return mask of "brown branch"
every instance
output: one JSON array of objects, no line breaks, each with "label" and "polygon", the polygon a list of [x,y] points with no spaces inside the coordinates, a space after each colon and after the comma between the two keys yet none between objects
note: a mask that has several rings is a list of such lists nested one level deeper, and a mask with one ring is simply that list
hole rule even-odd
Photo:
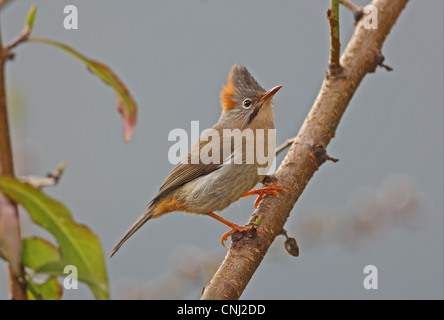
[{"label": "brown branch", "polygon": [[[0,193],[0,229],[8,231],[7,239],[0,239],[3,243],[7,242],[8,245],[12,244],[15,249],[10,253],[9,258],[8,268],[10,291],[10,298],[20,300],[27,299],[26,290],[26,285],[23,276],[23,266],[21,263],[21,240],[18,210],[16,204],[12,203],[6,196]],[[9,131],[5,89],[4,66],[9,52],[3,47],[1,39],[1,29],[0,31],[0,176],[14,176],[14,172],[12,152]]]},{"label": "brown branch", "polygon": [[238,299],[253,275],[277,235],[281,234],[285,224],[295,203],[303,191],[309,180],[318,169],[321,162],[317,157],[322,156],[322,152],[315,152],[320,145],[325,149],[333,137],[340,120],[349,102],[365,75],[375,69],[382,46],[384,41],[408,0],[373,0],[372,4],[379,9],[378,29],[365,30],[362,20],[357,25],[353,35],[340,60],[343,70],[341,77],[326,77],[323,83],[319,93],[292,146],[276,172],[268,179],[267,183],[282,185],[289,192],[274,196],[265,196],[251,218],[249,223],[253,224],[259,214],[264,214],[259,228],[262,232],[240,233],[235,233],[232,238],[232,245],[221,265],[211,280],[204,289],[201,299]]}]

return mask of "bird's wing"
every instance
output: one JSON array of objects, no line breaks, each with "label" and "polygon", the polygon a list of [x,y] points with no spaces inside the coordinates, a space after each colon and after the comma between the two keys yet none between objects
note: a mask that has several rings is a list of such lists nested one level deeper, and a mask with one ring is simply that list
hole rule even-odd
[{"label": "bird's wing", "polygon": [[163,183],[155,197],[155,199],[159,198],[166,193],[183,185],[201,176],[206,175],[218,169],[219,164],[206,164],[208,165],[200,164],[184,164],[178,163],[173,169]]},{"label": "bird's wing", "polygon": [[[220,168],[220,167],[223,162],[222,155],[221,153],[219,161],[211,162],[207,164],[202,162],[200,155],[201,150],[205,145],[210,144],[209,147],[213,146],[216,148],[220,148],[220,141],[208,139],[208,135],[204,135],[190,150],[186,156],[175,166],[164,181],[156,195],[150,203],[150,204],[165,195],[169,192],[197,178],[208,174]],[[197,155],[195,154],[199,154],[198,163],[194,164],[192,157]]]}]

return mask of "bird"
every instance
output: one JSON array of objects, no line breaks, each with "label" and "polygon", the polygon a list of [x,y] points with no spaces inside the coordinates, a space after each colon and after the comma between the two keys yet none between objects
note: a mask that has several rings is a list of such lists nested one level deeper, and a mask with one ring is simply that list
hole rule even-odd
[{"label": "bird", "polygon": [[[227,78],[227,83],[223,85],[220,95],[220,102],[222,110],[219,120],[213,125],[211,129],[203,133],[200,138],[191,148],[186,156],[182,158],[171,171],[139,219],[134,223],[113,249],[110,255],[111,258],[127,240],[143,225],[149,220],[174,211],[196,214],[207,215],[227,225],[231,230],[224,234],[221,241],[226,248],[225,242],[235,231],[244,232],[254,229],[252,225],[240,226],[225,219],[214,213],[221,211],[240,198],[253,195],[259,195],[254,204],[256,208],[263,196],[269,194],[276,194],[287,191],[280,185],[272,185],[252,190],[255,186],[265,178],[271,163],[260,163],[255,157],[252,161],[248,161],[248,152],[253,151],[251,144],[258,141],[257,132],[264,131],[263,147],[267,149],[270,137],[273,147],[277,136],[269,136],[269,130],[275,130],[272,97],[281,89],[282,85],[276,86],[267,91],[256,81],[245,66],[235,64],[231,68]],[[241,136],[241,144],[232,142],[245,132],[253,132],[254,142],[249,141]],[[203,150],[212,159],[218,161],[203,161]],[[230,139],[219,139],[230,132]]]}]

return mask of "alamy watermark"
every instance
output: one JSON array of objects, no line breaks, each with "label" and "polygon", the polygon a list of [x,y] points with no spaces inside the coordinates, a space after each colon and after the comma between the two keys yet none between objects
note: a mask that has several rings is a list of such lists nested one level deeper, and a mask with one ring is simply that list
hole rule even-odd
[{"label": "alamy watermark", "polygon": [[372,265],[366,265],[364,268],[363,273],[368,275],[364,278],[363,283],[363,287],[368,290],[375,289],[373,290],[378,289],[378,270],[376,266]]},{"label": "alamy watermark", "polygon": [[68,5],[64,7],[64,12],[66,15],[63,22],[63,25],[66,30],[77,29],[78,29],[78,10],[76,6],[74,5]]},{"label": "alamy watermark", "polygon": [[[256,164],[258,167],[258,175],[265,175],[271,170],[275,169],[276,129],[259,129],[253,130],[248,128],[244,129],[223,129],[219,130],[213,129],[206,129],[200,135],[199,121],[191,121],[191,135],[190,140],[188,133],[185,129],[178,128],[171,130],[168,136],[168,141],[176,141],[170,148],[168,152],[168,159],[171,164],[217,164],[221,165],[232,164]],[[198,141],[200,137],[202,147],[196,149],[192,149],[191,156],[187,156],[189,150],[189,139],[192,143]]]},{"label": "alamy watermark", "polygon": [[68,290],[73,289],[78,289],[78,271],[76,266],[72,265],[66,265],[63,271],[63,273],[68,275],[64,278],[63,284],[64,288]]},{"label": "alamy watermark", "polygon": [[365,15],[363,18],[364,20],[364,28],[369,30],[372,29],[378,29],[378,10],[376,6],[372,5],[368,5],[364,7],[363,11]]},{"label": "alamy watermark", "polygon": [[[78,29],[78,8],[74,5],[66,5],[64,8],[64,14],[66,15],[63,22],[63,25],[66,30]],[[378,10],[376,6],[372,5],[368,5],[364,7],[363,11],[366,16],[364,18],[364,29],[378,29]]]}]

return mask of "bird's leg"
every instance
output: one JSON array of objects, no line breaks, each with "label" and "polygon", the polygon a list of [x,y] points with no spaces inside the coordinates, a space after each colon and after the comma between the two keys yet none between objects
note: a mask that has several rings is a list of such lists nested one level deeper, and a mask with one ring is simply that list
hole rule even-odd
[{"label": "bird's leg", "polygon": [[[226,240],[237,231],[241,232],[245,232],[254,229],[256,229],[256,225],[240,226],[225,219],[219,216],[212,212],[208,212],[207,215],[223,223],[232,229],[224,234],[223,235],[221,240],[223,247],[228,248],[225,244]],[[286,189],[279,185],[273,185],[269,186],[249,191],[241,197],[246,197],[252,195],[259,195],[254,204],[256,209],[259,204],[263,196],[269,194],[278,194],[278,192],[287,192]]]},{"label": "bird's leg", "polygon": [[272,185],[270,186],[269,186],[253,190],[252,190],[241,196],[241,198],[253,195],[258,195],[258,197],[255,202],[254,205],[256,209],[262,199],[263,196],[269,194],[278,194],[278,192],[287,192],[287,190],[280,185]]},{"label": "bird's leg", "polygon": [[212,212],[208,212],[207,215],[225,224],[226,225],[232,229],[224,234],[223,235],[221,241],[223,246],[226,248],[230,248],[225,245],[225,242],[228,238],[230,236],[236,231],[243,232],[249,231],[255,228],[256,227],[252,225],[244,226],[240,226],[225,219],[219,216]]}]

